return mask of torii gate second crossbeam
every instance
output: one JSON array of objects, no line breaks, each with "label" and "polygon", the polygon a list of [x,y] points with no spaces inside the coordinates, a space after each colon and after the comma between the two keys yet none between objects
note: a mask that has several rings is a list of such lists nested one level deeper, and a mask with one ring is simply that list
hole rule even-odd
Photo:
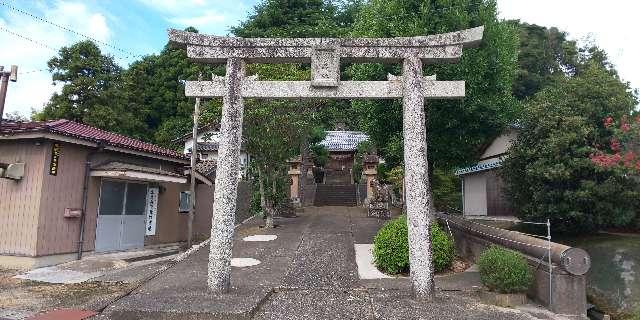
[{"label": "torii gate second crossbeam", "polygon": [[[276,98],[403,99],[403,123],[406,200],[408,223],[411,280],[416,298],[432,299],[434,290],[433,269],[429,229],[433,216],[431,211],[432,203],[428,173],[424,100],[462,98],[465,93],[465,81],[438,81],[433,77],[423,77],[423,64],[457,62],[462,55],[463,48],[474,47],[481,42],[484,30],[483,26],[456,32],[419,37],[391,38],[360,38],[346,39],[324,38],[253,38],[217,37],[169,29],[170,44],[186,48],[188,57],[197,62],[218,64],[226,63],[226,77],[215,77],[210,81],[186,81],[185,94],[191,97],[223,97],[220,145],[215,186],[208,274],[208,285],[215,292],[227,292],[230,286],[230,265],[237,192],[244,98]],[[260,81],[245,74],[245,63],[311,63],[311,81]],[[402,76],[389,76],[388,81],[340,81],[340,62],[403,62]]]}]

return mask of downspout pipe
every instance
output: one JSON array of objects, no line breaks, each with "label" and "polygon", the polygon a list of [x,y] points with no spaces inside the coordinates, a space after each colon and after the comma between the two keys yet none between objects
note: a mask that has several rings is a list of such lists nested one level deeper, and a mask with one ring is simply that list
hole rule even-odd
[{"label": "downspout pipe", "polygon": [[88,200],[88,191],[90,174],[93,157],[96,154],[100,152],[104,149],[104,141],[99,141],[95,149],[91,150],[87,155],[85,163],[85,170],[83,186],[82,205],[80,220],[80,228],[78,244],[77,249],[77,260],[80,260],[82,258],[84,239],[84,233],[86,217],[86,213]]}]

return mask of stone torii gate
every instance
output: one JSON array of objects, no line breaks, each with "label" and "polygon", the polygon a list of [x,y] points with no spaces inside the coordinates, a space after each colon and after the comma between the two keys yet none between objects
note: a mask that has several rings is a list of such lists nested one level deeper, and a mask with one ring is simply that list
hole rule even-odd
[{"label": "stone torii gate", "polygon": [[[219,154],[215,186],[208,274],[208,285],[214,292],[227,292],[230,286],[230,266],[237,190],[243,115],[243,99],[248,98],[280,98],[403,99],[404,161],[411,273],[411,280],[416,297],[430,299],[433,294],[434,283],[429,228],[433,216],[430,210],[432,203],[428,174],[424,100],[462,98],[465,94],[465,81],[436,81],[435,77],[423,77],[423,64],[458,62],[464,48],[478,46],[482,39],[484,26],[456,32],[419,37],[338,39],[332,38],[251,38],[219,37],[174,30],[168,30],[170,44],[186,48],[188,57],[195,62],[218,64],[226,63],[226,75],[207,81],[186,81],[185,96],[202,98],[223,97],[223,105]],[[259,81],[254,77],[245,77],[245,63],[311,63],[311,81]],[[340,62],[368,62],[403,63],[402,76],[389,76],[388,81],[340,81]]]}]

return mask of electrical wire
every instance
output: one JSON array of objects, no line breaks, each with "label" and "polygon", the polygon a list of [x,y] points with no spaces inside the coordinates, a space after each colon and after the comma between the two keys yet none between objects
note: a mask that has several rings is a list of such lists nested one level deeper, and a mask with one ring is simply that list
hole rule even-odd
[{"label": "electrical wire", "polygon": [[52,22],[46,19],[23,10],[15,7],[9,4],[4,1],[0,1],[0,5],[3,5],[11,10],[32,18],[35,20],[46,23],[81,37],[83,37],[95,42],[103,45],[118,51],[125,54],[124,58],[138,57],[142,57],[144,55],[139,55],[126,50],[120,48],[116,46],[100,40],[80,32],[74,30],[68,27]]}]

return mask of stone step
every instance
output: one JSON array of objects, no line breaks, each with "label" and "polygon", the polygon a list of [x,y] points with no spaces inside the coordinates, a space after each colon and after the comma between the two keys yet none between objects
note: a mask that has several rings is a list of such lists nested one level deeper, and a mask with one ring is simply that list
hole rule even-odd
[{"label": "stone step", "polygon": [[357,206],[356,191],[356,185],[352,185],[348,184],[344,185],[334,185],[321,184],[317,185],[314,203],[315,206]]}]

